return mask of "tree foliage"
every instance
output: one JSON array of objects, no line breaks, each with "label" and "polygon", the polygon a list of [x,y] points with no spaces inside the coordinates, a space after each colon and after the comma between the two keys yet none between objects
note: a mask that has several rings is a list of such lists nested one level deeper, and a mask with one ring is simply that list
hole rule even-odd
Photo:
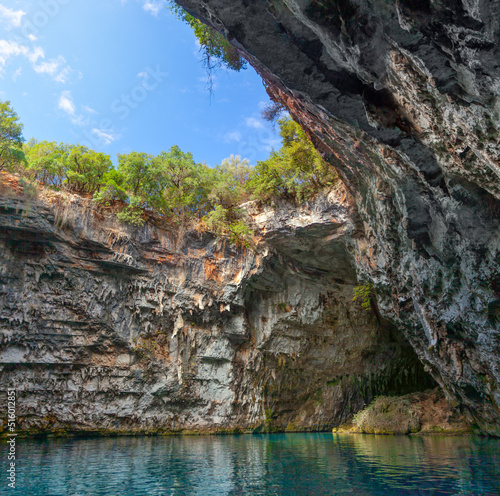
[{"label": "tree foliage", "polygon": [[149,189],[149,184],[152,178],[150,177],[152,157],[145,153],[132,152],[128,154],[117,154],[118,164],[118,172],[121,179],[119,179],[131,192],[134,196],[141,195],[146,195]]},{"label": "tree foliage", "polygon": [[298,124],[289,118],[281,118],[279,123],[282,146],[280,150],[273,152],[267,160],[258,162],[252,173],[247,186],[253,193],[253,198],[265,201],[278,197],[301,202],[314,196],[321,189],[338,181],[338,177],[335,171],[329,164],[325,162],[316,150],[306,134]]},{"label": "tree foliage", "polygon": [[10,101],[0,101],[0,171],[8,166],[11,170],[15,170],[19,166],[25,163],[25,158],[22,147],[24,139],[22,135],[23,126],[17,114],[11,106]]},{"label": "tree foliage", "polygon": [[87,193],[92,195],[99,190],[104,175],[112,169],[112,163],[109,156],[80,145],[68,147],[66,178],[66,184],[69,189],[77,193],[83,194]]},{"label": "tree foliage", "polygon": [[182,21],[188,24],[192,29],[200,45],[200,50],[203,57],[203,62],[208,74],[209,80],[208,84],[211,90],[212,74],[213,70],[221,67],[225,67],[232,70],[239,71],[247,67],[246,61],[241,55],[239,51],[233,46],[229,42],[223,35],[213,28],[203,23],[171,0],[170,3],[170,10]]},{"label": "tree foliage", "polygon": [[213,204],[222,206],[227,209],[234,208],[248,198],[247,183],[252,170],[247,159],[243,159],[239,156],[230,155],[230,157],[223,160],[220,166],[216,167],[212,172],[208,198]]},{"label": "tree foliage", "polygon": [[103,178],[112,168],[112,163],[109,156],[80,145],[71,145],[53,142],[32,140],[23,148],[27,159],[26,172],[30,178],[48,186],[52,186],[58,188],[62,187],[78,194],[88,194],[92,195],[100,189]]},{"label": "tree foliage", "polygon": [[53,142],[31,140],[25,147],[25,154],[27,161],[27,172],[31,179],[46,185],[53,186],[57,188],[61,187],[65,177],[66,166],[67,146]]},{"label": "tree foliage", "polygon": [[168,152],[163,151],[155,159],[155,170],[158,180],[158,184],[162,186],[163,192],[162,197],[159,203],[156,207],[164,211],[182,217],[196,216],[198,209],[202,209],[205,202],[205,192],[203,188],[203,166],[195,163],[192,154],[188,152],[184,152],[177,146],[172,146]]},{"label": "tree foliage", "polygon": [[[282,118],[278,121],[282,143],[281,149],[272,152],[269,158],[252,167],[246,159],[232,155],[213,168],[194,161],[193,155],[175,146],[155,156],[135,151],[117,155],[117,168],[113,167],[110,156],[81,145],[32,140],[22,147],[21,124],[7,101],[3,106],[1,143],[4,148],[12,147],[22,153],[21,173],[28,182],[40,183],[53,188],[62,188],[81,195],[92,196],[95,202],[113,208],[120,221],[139,226],[151,217],[171,223],[182,223],[195,220],[217,235],[229,238],[231,242],[246,246],[252,245],[252,231],[248,225],[241,205],[250,199],[265,201],[281,198],[299,202],[311,198],[324,187],[331,185],[338,180],[335,172],[322,159],[300,126],[289,118]],[[1,155],[11,170],[13,158]]]}]

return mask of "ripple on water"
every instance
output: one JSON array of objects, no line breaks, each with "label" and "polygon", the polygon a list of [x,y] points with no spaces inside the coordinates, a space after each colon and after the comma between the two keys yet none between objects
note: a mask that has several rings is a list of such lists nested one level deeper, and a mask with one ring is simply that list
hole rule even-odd
[{"label": "ripple on water", "polygon": [[[10,490],[4,481],[0,494],[20,494],[28,496],[172,495],[256,495],[271,496],[348,494],[352,495],[447,494],[471,495],[482,494],[500,494],[500,440],[471,437],[427,437],[348,435],[326,433],[231,436],[113,438],[33,441],[18,440],[17,491]],[[5,446],[2,446],[1,473],[6,473],[7,463]]]}]

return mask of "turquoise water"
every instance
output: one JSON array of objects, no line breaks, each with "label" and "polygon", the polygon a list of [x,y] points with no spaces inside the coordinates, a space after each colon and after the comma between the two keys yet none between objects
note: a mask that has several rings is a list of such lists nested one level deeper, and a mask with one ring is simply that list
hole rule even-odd
[{"label": "turquoise water", "polygon": [[114,495],[121,496],[150,495],[208,496],[217,495],[385,495],[417,494],[433,495],[458,494],[463,495],[500,494],[500,440],[475,437],[399,437],[321,433],[317,434],[293,434],[230,436],[110,438],[35,441],[17,440],[17,478],[15,491],[7,487],[6,448],[2,445],[1,462],[2,478],[0,494],[21,494],[25,496],[47,496]]}]

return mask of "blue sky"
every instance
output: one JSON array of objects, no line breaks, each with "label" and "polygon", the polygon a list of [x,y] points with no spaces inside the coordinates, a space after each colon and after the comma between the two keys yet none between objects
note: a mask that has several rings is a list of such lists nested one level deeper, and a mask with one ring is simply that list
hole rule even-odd
[{"label": "blue sky", "polygon": [[199,51],[190,28],[175,18],[166,7],[166,0],[0,0],[0,100],[10,100],[24,125],[24,138],[83,144],[108,154],[116,162],[116,153],[135,151],[156,154],[175,145],[193,153],[195,160],[214,166],[233,153],[248,158],[252,164],[267,157],[272,147],[279,148],[279,137],[269,124],[260,118],[261,108],[269,101],[260,78],[251,67],[239,73],[223,70],[216,72],[212,98],[206,87],[206,73],[200,61]]}]

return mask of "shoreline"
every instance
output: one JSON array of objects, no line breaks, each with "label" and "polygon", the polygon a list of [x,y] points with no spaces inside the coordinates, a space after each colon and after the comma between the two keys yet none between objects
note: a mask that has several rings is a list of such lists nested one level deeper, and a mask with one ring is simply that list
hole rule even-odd
[{"label": "shoreline", "polygon": [[[335,427],[331,429],[309,430],[254,430],[256,429],[202,431],[196,430],[168,431],[123,431],[119,432],[115,431],[106,432],[92,431],[51,431],[34,433],[22,432],[17,433],[17,439],[28,440],[71,439],[88,439],[107,438],[130,437],[176,437],[225,436],[287,434],[309,434],[330,433],[333,435],[362,435],[388,437],[392,436],[401,437],[434,437],[438,436],[453,437],[471,437],[475,436],[493,438],[498,438],[495,436],[483,433],[478,429],[471,429],[467,431],[429,431],[409,433],[404,434],[400,433],[361,432],[339,427]],[[8,439],[7,434],[1,433],[0,437],[4,441]]]}]

